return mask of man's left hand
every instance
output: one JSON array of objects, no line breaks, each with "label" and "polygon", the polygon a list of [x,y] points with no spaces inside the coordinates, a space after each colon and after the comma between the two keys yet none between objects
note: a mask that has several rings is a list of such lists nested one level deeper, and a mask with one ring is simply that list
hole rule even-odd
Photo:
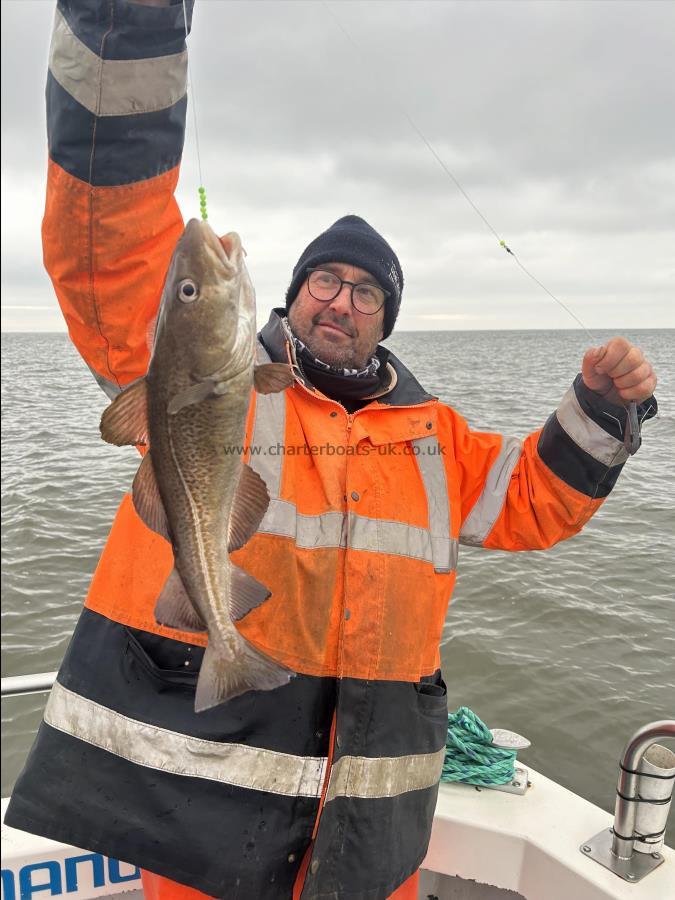
[{"label": "man's left hand", "polygon": [[615,405],[623,405],[631,401],[642,402],[652,395],[658,382],[651,364],[645,358],[641,350],[622,337],[614,337],[600,348],[591,348],[585,353],[582,364],[582,377],[586,386]]}]

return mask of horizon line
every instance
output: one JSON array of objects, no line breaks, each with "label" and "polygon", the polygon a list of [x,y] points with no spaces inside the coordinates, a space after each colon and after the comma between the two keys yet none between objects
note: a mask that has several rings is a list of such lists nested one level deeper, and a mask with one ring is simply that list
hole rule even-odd
[{"label": "horizon line", "polygon": [[[446,333],[508,332],[580,332],[585,333],[585,329],[580,327],[560,328],[430,328],[408,329],[395,329],[384,341],[388,340],[392,336],[398,334],[433,333],[441,332]],[[653,326],[649,327],[641,326],[591,326],[596,331],[624,330],[629,331],[675,331],[675,325],[671,326]],[[36,330],[0,329],[0,334],[29,334],[62,335],[69,337],[67,329],[51,330]]]}]

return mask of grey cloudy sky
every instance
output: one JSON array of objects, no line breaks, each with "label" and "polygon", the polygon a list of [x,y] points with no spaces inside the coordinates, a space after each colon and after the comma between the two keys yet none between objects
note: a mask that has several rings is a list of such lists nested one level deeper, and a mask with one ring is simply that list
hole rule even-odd
[{"label": "grey cloudy sky", "polygon": [[[576,324],[520,271],[442,170],[400,110],[406,110],[475,203],[530,270],[591,328],[675,327],[675,4],[671,2],[542,2],[425,2],[241,2],[197,0],[190,46],[209,219],[217,231],[240,231],[258,295],[259,319],[280,303],[297,256],[314,236],[343,214],[357,212],[383,233],[398,252],[406,280],[399,329],[568,328]],[[2,326],[4,330],[62,329],[59,311],[41,264],[40,235],[46,153],[43,98],[53,7],[51,0],[2,0],[2,211],[3,215]],[[198,174],[191,116],[178,198],[185,216],[196,215]]]}]

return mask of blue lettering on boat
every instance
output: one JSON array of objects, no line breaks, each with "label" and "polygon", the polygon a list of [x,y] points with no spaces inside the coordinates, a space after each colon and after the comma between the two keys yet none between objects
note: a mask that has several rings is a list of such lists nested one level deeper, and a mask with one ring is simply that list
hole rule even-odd
[{"label": "blue lettering on boat", "polygon": [[24,865],[16,873],[11,869],[2,869],[2,900],[33,900],[34,896],[42,900],[45,895],[54,897],[65,893],[71,894],[79,891],[79,882],[85,877],[88,887],[96,888],[140,880],[140,869],[96,853],[88,853],[67,857],[61,862],[57,860],[45,860]]},{"label": "blue lettering on boat", "polygon": [[[62,882],[61,867],[57,861],[50,860],[27,865],[21,868],[19,872],[20,896],[22,900],[31,900],[33,894],[43,891],[49,891],[52,896],[62,894]],[[47,876],[47,881],[39,875],[44,872]],[[34,874],[38,877],[33,878]]]}]

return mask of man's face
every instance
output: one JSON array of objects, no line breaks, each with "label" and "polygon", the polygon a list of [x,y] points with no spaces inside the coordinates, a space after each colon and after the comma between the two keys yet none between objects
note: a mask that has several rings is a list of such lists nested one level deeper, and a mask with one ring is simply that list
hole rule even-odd
[{"label": "man's face", "polygon": [[[308,348],[315,357],[332,366],[339,368],[363,368],[367,365],[383,335],[384,306],[375,314],[367,315],[354,308],[351,302],[350,285],[345,285],[333,301],[319,301],[310,295],[306,279],[288,313],[289,324],[294,333]],[[355,283],[366,282],[377,284],[376,279],[367,271],[349,264],[337,263],[324,263],[319,268],[336,273],[341,278]]]}]

